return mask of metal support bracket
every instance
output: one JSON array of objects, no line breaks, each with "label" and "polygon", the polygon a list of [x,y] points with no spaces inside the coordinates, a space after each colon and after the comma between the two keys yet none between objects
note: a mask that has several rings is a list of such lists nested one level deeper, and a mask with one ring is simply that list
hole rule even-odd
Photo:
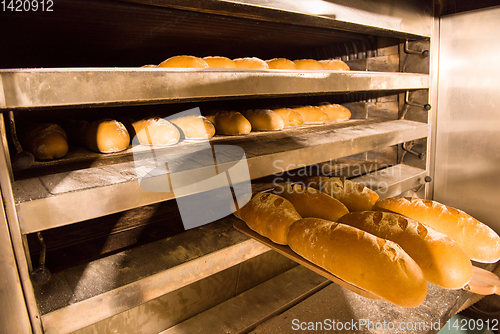
[{"label": "metal support bracket", "polygon": [[404,49],[405,53],[409,54],[413,54],[420,55],[424,57],[428,57],[429,55],[429,50],[418,51],[409,49],[409,42],[407,38],[405,41]]}]

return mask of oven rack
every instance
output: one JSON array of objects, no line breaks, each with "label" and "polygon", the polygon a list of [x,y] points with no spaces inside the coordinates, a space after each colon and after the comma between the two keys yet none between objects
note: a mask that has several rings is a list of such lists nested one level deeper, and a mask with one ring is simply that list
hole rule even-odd
[{"label": "oven rack", "polygon": [[[20,180],[13,183],[13,189],[20,222],[21,232],[25,234],[65,225],[175,198],[173,192],[152,192],[141,189],[136,172],[134,160],[122,163],[95,167]],[[245,153],[251,180],[274,174],[352,155],[426,137],[428,133],[428,124],[413,121],[399,120],[381,122],[376,120],[351,120],[346,122],[317,126],[305,126],[298,129],[289,129],[282,131],[257,133],[232,139],[215,141],[216,144],[235,145],[243,149]],[[165,149],[162,153],[174,157],[169,165],[169,175],[154,176],[150,181],[159,182],[175,174],[181,177],[187,173],[202,173],[214,165],[213,155],[203,154],[181,154],[191,146],[190,152],[196,151],[196,143],[182,143]],[[217,165],[219,173],[233,166],[235,162],[228,160]],[[410,169],[414,179],[419,178],[426,171]],[[141,161],[142,166],[150,165],[154,168],[156,161],[148,157],[146,162]],[[403,171],[413,167],[401,165]],[[190,166],[191,170],[186,170],[186,166]]]},{"label": "oven rack", "polygon": [[429,89],[429,74],[356,71],[324,71],[225,69],[182,69],[160,68],[51,68],[49,69],[22,69],[0,70],[0,110],[30,109],[35,108],[117,106],[199,101],[227,98],[262,97],[332,93],[345,93],[357,91],[383,91]]}]

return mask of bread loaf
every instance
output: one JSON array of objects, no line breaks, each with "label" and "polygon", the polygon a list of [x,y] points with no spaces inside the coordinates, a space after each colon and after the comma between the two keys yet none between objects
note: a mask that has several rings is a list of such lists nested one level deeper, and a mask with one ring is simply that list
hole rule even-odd
[{"label": "bread loaf", "polygon": [[310,59],[298,59],[300,60],[295,60],[293,61],[299,70],[324,70],[324,68],[322,64],[316,60]]},{"label": "bread loaf", "polygon": [[349,109],[339,104],[336,104],[324,103],[319,105],[319,108],[325,112],[328,116],[329,121],[341,121],[350,119],[351,115],[351,113]]},{"label": "bread loaf", "polygon": [[366,187],[360,184],[346,179],[335,177],[328,178],[322,177],[314,179],[316,183],[310,179],[306,180],[306,184],[313,188],[317,187],[317,189],[328,194],[341,202],[347,207],[350,212],[359,211],[370,211],[379,199],[378,194]]},{"label": "bread loaf", "polygon": [[352,212],[340,218],[337,222],[352,226],[381,238],[390,240],[400,245],[406,253],[412,257],[422,270],[427,281],[442,287],[450,289],[459,289],[465,286],[470,280],[472,276],[472,265],[468,257],[458,245],[449,237],[412,219],[394,213],[375,211]]},{"label": "bread loaf", "polygon": [[346,63],[341,60],[337,59],[330,59],[326,60],[321,60],[319,61],[323,66],[325,70],[341,70],[348,71],[351,69],[350,68]]},{"label": "bread loaf", "polygon": [[385,300],[403,307],[415,307],[421,304],[426,297],[427,289],[427,284],[421,269],[409,255],[396,243],[375,236],[350,226],[315,218],[305,218],[292,223],[288,230],[288,243],[291,249],[301,256],[346,281],[379,296]]},{"label": "bread loaf", "polygon": [[83,140],[84,146],[96,152],[103,153],[112,153],[122,151],[129,147],[130,141],[130,136],[125,126],[116,120],[106,119],[92,122],[85,125],[81,130],[83,133]]},{"label": "bread loaf", "polygon": [[211,121],[205,117],[197,115],[190,115],[170,120],[175,125],[181,130],[183,138],[188,139],[196,140],[207,139],[212,138],[215,134],[215,128]]},{"label": "bread loaf", "polygon": [[46,123],[37,125],[32,128],[25,134],[23,142],[24,149],[32,154],[37,160],[50,160],[60,158],[66,155],[69,150],[66,133],[62,127],[54,123]]},{"label": "bread loaf", "polygon": [[136,136],[139,143],[145,145],[156,145],[165,146],[175,144],[180,140],[180,133],[178,129],[172,123],[165,119],[156,117],[157,118],[142,119],[144,120],[137,121],[132,124],[136,133]]},{"label": "bread loaf", "polygon": [[293,70],[297,70],[297,67],[294,62],[288,59],[284,58],[276,58],[272,59],[266,60],[267,65],[268,63],[269,69],[282,69]]},{"label": "bread loaf", "polygon": [[298,184],[278,184],[274,192],[275,193],[290,201],[294,206],[300,216],[304,218],[308,217],[321,218],[326,220],[335,221],[349,212],[345,205],[330,196],[315,189]]},{"label": "bread loaf", "polygon": [[416,220],[452,238],[464,251],[472,260],[479,262],[490,263],[497,262],[500,258],[500,237],[491,228],[475,219],[463,211],[444,205],[435,201],[416,198],[402,197],[395,197],[382,200],[377,203],[374,208],[375,210],[390,211],[395,212]]},{"label": "bread loaf", "polygon": [[281,130],[284,126],[284,122],[283,118],[272,110],[268,109],[254,109],[243,112],[244,117],[251,123],[251,127],[253,131],[262,131]]},{"label": "bread loaf", "polygon": [[244,58],[240,58],[234,59],[234,61],[239,69],[269,69],[269,67],[267,63],[263,60],[255,57],[248,57]]},{"label": "bread loaf", "polygon": [[281,108],[272,110],[281,116],[284,122],[284,126],[287,127],[292,127],[300,125],[304,123],[303,117],[297,112],[293,109],[289,108]]},{"label": "bread loaf", "polygon": [[304,123],[324,123],[328,121],[328,115],[322,110],[319,107],[315,106],[303,106],[301,107],[294,107],[293,109],[302,116]]},{"label": "bread loaf", "polygon": [[226,57],[218,56],[208,56],[203,58],[204,61],[208,64],[209,68],[233,68],[233,69],[237,68],[237,67],[236,63],[232,60]]},{"label": "bread loaf", "polygon": [[181,68],[209,68],[208,64],[202,59],[194,56],[184,55],[180,55],[178,56],[174,56],[167,59],[158,65],[158,67]]},{"label": "bread loaf", "polygon": [[295,221],[301,219],[301,217],[290,202],[282,197],[271,193],[256,193],[247,204],[235,212],[234,214],[248,225],[254,231],[276,243],[286,245],[287,243],[287,231],[289,226]]},{"label": "bread loaf", "polygon": [[235,111],[222,111],[206,116],[215,126],[217,134],[228,135],[242,135],[250,133],[252,129],[251,123],[240,113]]}]

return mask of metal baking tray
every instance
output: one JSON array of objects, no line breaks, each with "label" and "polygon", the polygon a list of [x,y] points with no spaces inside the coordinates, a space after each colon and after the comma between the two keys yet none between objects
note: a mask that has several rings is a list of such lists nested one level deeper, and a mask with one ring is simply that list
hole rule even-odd
[{"label": "metal baking tray", "polygon": [[170,103],[182,101],[197,101],[221,98],[238,98],[256,96],[267,96],[328,93],[337,92],[429,89],[429,75],[409,73],[396,73],[352,71],[323,71],[227,69],[182,69],[160,68],[51,68],[49,69],[16,69],[0,70],[0,110],[59,107],[112,106]]}]

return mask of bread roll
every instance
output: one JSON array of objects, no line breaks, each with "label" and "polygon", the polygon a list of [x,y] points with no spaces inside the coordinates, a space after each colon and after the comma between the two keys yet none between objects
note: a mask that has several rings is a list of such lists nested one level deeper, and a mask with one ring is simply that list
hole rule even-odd
[{"label": "bread roll", "polygon": [[275,193],[290,201],[294,206],[298,213],[304,218],[308,217],[321,218],[326,220],[335,221],[349,212],[345,205],[330,196],[315,189],[298,184],[278,184],[274,192]]},{"label": "bread roll", "polygon": [[381,238],[390,240],[400,245],[406,253],[412,257],[422,270],[427,281],[439,286],[450,289],[459,289],[465,286],[470,280],[472,276],[472,265],[468,257],[458,245],[449,237],[412,219],[390,212],[365,211],[350,213],[340,218],[337,222],[352,226]]},{"label": "bread roll", "polygon": [[297,112],[293,109],[289,108],[281,108],[272,110],[282,117],[284,124],[285,127],[292,127],[300,125],[304,123],[304,121],[302,115]]},{"label": "bread roll", "polygon": [[125,125],[115,120],[107,119],[105,120],[100,120],[92,122],[83,127],[83,140],[84,146],[94,151],[101,153],[112,153],[124,150],[130,145],[130,137]]},{"label": "bread roll", "polygon": [[197,115],[190,115],[170,120],[171,122],[179,128],[182,132],[183,137],[186,139],[191,139],[195,140],[206,139],[212,138],[215,134],[215,128],[211,121],[205,117]]},{"label": "bread roll", "polygon": [[298,59],[300,60],[295,60],[293,61],[299,70],[324,70],[324,68],[322,64],[316,60],[310,59]]},{"label": "bread roll", "polygon": [[335,104],[325,103],[320,105],[319,104],[319,108],[325,112],[328,116],[329,121],[341,121],[350,119],[351,115],[351,113],[349,109],[339,104]]},{"label": "bread roll", "polygon": [[351,69],[350,68],[346,63],[341,60],[337,59],[330,59],[326,60],[321,60],[319,61],[323,66],[325,70],[341,70],[348,71]]},{"label": "bread roll", "polygon": [[395,212],[416,220],[450,237],[463,249],[470,259],[479,262],[490,263],[497,262],[500,258],[500,237],[491,228],[475,219],[463,211],[444,205],[435,201],[416,198],[402,197],[395,197],[382,200],[375,205],[374,210],[389,211]]},{"label": "bread roll", "polygon": [[46,123],[37,125],[29,130],[24,137],[24,149],[32,154],[37,160],[50,160],[60,158],[66,155],[68,151],[68,145],[66,133],[60,125],[52,123]]},{"label": "bread roll", "polygon": [[426,297],[427,289],[427,284],[421,269],[409,255],[396,243],[375,236],[350,226],[315,218],[305,218],[295,222],[289,227],[287,237],[290,248],[299,255],[346,281],[379,296],[385,300],[403,307],[415,307],[421,304]]},{"label": "bread roll", "polygon": [[318,190],[326,193],[340,201],[347,207],[350,212],[359,211],[370,211],[379,199],[379,195],[367,187],[349,180],[337,177],[326,178],[324,177],[319,177],[316,185],[309,179],[305,182],[311,187],[318,187]]},{"label": "bread roll", "polygon": [[237,68],[237,67],[236,63],[232,60],[226,57],[218,56],[208,56],[203,58],[204,61],[208,64],[209,68],[233,68],[233,69]]},{"label": "bread roll", "polygon": [[253,131],[264,131],[281,130],[284,126],[284,122],[283,118],[272,110],[268,109],[254,109],[243,112],[243,114],[250,123]]},{"label": "bread roll", "polygon": [[172,123],[167,120],[160,118],[150,118],[137,121],[132,124],[136,133],[136,136],[140,144],[147,145],[159,145],[164,146],[176,144],[180,139],[180,133],[178,129]]},{"label": "bread roll", "polygon": [[297,70],[297,67],[294,62],[288,59],[284,58],[276,58],[272,59],[266,60],[267,65],[268,63],[269,69],[282,69],[293,70]]},{"label": "bread roll", "polygon": [[158,65],[158,67],[181,68],[209,68],[208,64],[202,59],[194,56],[184,55],[180,55],[178,56],[174,56],[169,58]]},{"label": "bread roll", "polygon": [[158,65],[151,64],[147,64],[147,65],[140,66],[143,68],[158,68]]},{"label": "bread roll", "polygon": [[328,115],[320,108],[316,106],[305,106],[301,107],[294,107],[293,109],[303,117],[304,123],[324,123],[328,121]]},{"label": "bread roll", "polygon": [[215,125],[216,133],[226,135],[242,135],[250,133],[252,129],[251,123],[240,113],[235,111],[221,111],[206,117]]},{"label": "bread roll", "polygon": [[249,57],[245,58],[240,58],[234,59],[234,61],[239,69],[269,69],[269,67],[267,63],[261,59],[254,57]]},{"label": "bread roll", "polygon": [[271,193],[256,193],[246,205],[235,212],[235,215],[246,223],[254,231],[276,243],[286,245],[287,243],[287,231],[289,226],[295,221],[301,219],[301,217],[290,202],[282,197]]}]

